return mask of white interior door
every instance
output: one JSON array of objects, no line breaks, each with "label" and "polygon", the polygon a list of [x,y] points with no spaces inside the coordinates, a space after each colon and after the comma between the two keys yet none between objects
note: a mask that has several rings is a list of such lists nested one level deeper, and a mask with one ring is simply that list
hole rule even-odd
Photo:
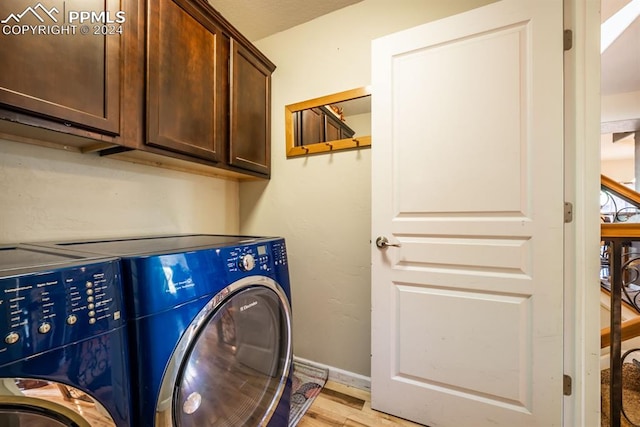
[{"label": "white interior door", "polygon": [[[563,334],[563,51],[562,0],[506,0],[375,40],[372,53],[373,115],[372,234],[372,408],[431,426],[554,426],[562,424]],[[377,236],[387,237],[392,246],[377,249],[375,242]]]}]

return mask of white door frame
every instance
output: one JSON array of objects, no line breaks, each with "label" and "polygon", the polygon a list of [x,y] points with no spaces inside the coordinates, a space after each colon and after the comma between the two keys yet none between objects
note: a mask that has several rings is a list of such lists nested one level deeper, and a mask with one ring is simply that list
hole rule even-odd
[{"label": "white door frame", "polygon": [[599,356],[600,352],[599,281],[599,256],[600,234],[599,208],[600,166],[600,0],[565,0],[565,28],[573,30],[573,47],[565,53],[565,201],[573,203],[573,221],[567,225],[565,239],[565,276],[565,373],[573,378],[572,396],[565,398],[564,426],[597,426],[600,422],[600,379]]}]

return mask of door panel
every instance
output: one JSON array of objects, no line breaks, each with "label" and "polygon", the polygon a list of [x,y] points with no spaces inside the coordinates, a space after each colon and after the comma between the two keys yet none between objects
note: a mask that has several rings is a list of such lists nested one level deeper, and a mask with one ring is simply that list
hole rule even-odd
[{"label": "door panel", "polygon": [[147,144],[201,158],[220,162],[222,149],[227,137],[226,117],[228,89],[226,83],[228,79],[228,56],[229,42],[200,5],[182,0],[163,0],[148,3],[148,54],[147,99],[148,127]]},{"label": "door panel", "polygon": [[400,247],[372,248],[372,408],[429,425],[448,426],[519,426],[560,425],[562,420],[563,173],[562,1],[507,0],[377,40],[373,43],[373,109],[372,240],[381,235]]},{"label": "door panel", "polygon": [[231,165],[268,175],[270,171],[270,159],[271,147],[270,143],[271,129],[270,109],[271,99],[271,74],[272,70],[249,50],[232,39],[231,44],[231,83],[230,106],[230,156],[229,161]]},{"label": "door panel", "polygon": [[[504,295],[486,295],[482,293],[411,285],[397,285],[396,293],[398,320],[396,341],[394,345],[398,350],[398,375],[407,378],[422,378],[433,384],[439,384],[468,395],[481,394],[525,406],[529,401],[527,390],[520,385],[530,380],[530,358],[519,337],[526,333],[527,320],[531,311],[530,301],[527,297]],[[463,334],[451,334],[451,325],[441,319],[468,318],[474,320]],[[426,351],[423,343],[413,338],[428,335],[430,340],[439,343]],[[483,357],[470,360],[470,354],[481,353]],[[429,307],[429,313],[421,314],[422,307]],[[496,346],[491,344],[500,342],[507,345]],[[511,321],[504,324],[505,317]]]}]

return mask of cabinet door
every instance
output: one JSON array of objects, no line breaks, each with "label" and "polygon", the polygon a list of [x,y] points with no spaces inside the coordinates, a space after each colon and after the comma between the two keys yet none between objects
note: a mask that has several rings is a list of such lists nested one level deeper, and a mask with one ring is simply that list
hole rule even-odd
[{"label": "cabinet door", "polygon": [[324,141],[324,132],[323,128],[324,124],[324,115],[317,107],[296,112],[296,131],[298,136],[296,145],[305,145],[312,144]]},{"label": "cabinet door", "polygon": [[223,159],[222,151],[227,134],[226,116],[228,92],[228,41],[207,13],[206,7],[195,0],[149,0],[148,5],[148,65],[147,88],[147,144],[209,160],[218,161]]},{"label": "cabinet door", "polygon": [[[122,33],[126,32],[126,22],[116,23],[117,12],[124,11],[124,1],[105,0],[63,0],[50,1],[45,4],[25,0],[0,1],[0,20],[3,24],[3,33],[0,45],[0,63],[2,67],[0,74],[0,107],[30,114],[66,124],[114,135],[118,134],[120,129],[121,42]],[[109,17],[113,24],[104,25],[85,21],[86,26],[68,19],[71,11],[89,11]],[[125,21],[127,15],[121,15]]]},{"label": "cabinet door", "polygon": [[327,115],[325,115],[325,141],[331,141],[343,139],[341,137],[341,130],[340,125],[335,122]]},{"label": "cabinet door", "polygon": [[231,40],[231,71],[230,124],[230,164],[234,166],[268,175],[270,170],[270,95],[271,70],[249,51],[236,42]]},{"label": "cabinet door", "polygon": [[334,114],[334,113],[327,109],[325,109],[325,141],[330,141],[350,138],[354,135],[354,131],[343,121]]}]

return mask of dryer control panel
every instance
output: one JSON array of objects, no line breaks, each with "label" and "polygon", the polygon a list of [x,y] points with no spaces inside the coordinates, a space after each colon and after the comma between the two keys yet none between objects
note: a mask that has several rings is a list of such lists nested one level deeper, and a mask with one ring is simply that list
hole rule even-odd
[{"label": "dryer control panel", "polygon": [[122,291],[120,281],[120,264],[115,260],[110,260],[39,272],[0,278],[0,366],[15,360],[89,338],[121,326],[124,322],[124,314],[122,308]]},{"label": "dryer control panel", "polygon": [[283,239],[276,239],[268,241],[257,242],[241,246],[223,248],[220,253],[221,257],[224,261],[224,266],[227,273],[226,283],[232,283],[245,277],[253,275],[270,277],[288,290],[289,286],[289,282],[287,254],[285,243]]},{"label": "dryer control panel", "polygon": [[225,258],[226,268],[229,273],[243,272],[245,273],[250,272],[257,274],[273,273],[275,267],[286,265],[287,261],[284,242],[279,241],[275,241],[236,247],[225,248]]}]

